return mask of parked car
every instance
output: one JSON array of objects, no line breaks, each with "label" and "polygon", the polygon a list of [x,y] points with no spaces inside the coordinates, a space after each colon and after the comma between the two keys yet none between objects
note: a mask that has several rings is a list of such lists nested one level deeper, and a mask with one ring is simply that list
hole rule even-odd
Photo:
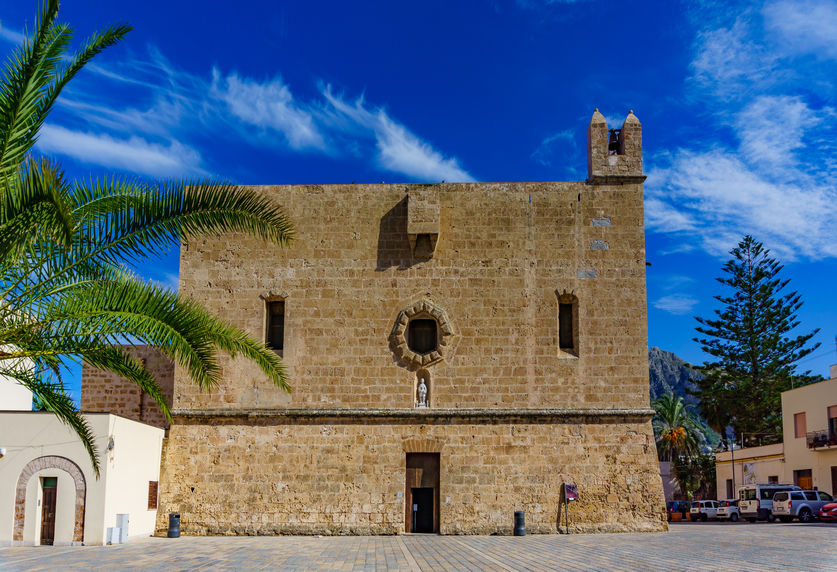
[{"label": "parked car", "polygon": [[691,501],[669,501],[666,503],[667,509],[667,519],[670,523],[673,519],[672,517],[674,513],[678,513],[680,516],[680,520],[686,520],[691,508]]},{"label": "parked car", "polygon": [[738,507],[739,499],[727,499],[723,500],[719,500],[718,503],[717,516],[718,520],[728,520],[732,522],[737,522],[740,518],[740,512]]},{"label": "parked car", "polygon": [[833,521],[837,521],[837,503],[830,503],[823,506],[820,510],[818,516],[820,520],[826,522]]},{"label": "parked car", "polygon": [[821,508],[825,505],[834,502],[832,496],[825,492],[813,490],[804,490],[800,491],[788,491],[775,493],[773,500],[773,514],[783,522],[790,522],[794,518],[798,518],[800,522],[811,522],[818,514]]},{"label": "parked car", "polygon": [[704,521],[711,519],[716,519],[717,515],[718,503],[713,500],[706,500],[702,501],[693,501],[690,511],[690,520],[695,521],[699,520]]},{"label": "parked car", "polygon": [[791,484],[753,484],[743,485],[738,488],[738,492],[740,517],[752,522],[758,520],[767,520],[772,522],[775,518],[772,512],[772,500],[775,493],[780,492],[794,490],[803,490],[799,487]]}]

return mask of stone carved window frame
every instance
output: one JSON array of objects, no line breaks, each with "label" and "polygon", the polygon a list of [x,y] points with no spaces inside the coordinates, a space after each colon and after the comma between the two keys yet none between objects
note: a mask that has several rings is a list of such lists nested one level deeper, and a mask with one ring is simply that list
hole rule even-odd
[{"label": "stone carved window frame", "polygon": [[[556,328],[555,339],[559,357],[568,358],[577,358],[579,354],[579,300],[573,291],[563,290],[563,292],[556,290],[555,293],[557,298],[556,303]],[[560,313],[560,306],[564,304],[572,305],[572,327],[573,347],[561,348],[560,337],[561,324]]]},{"label": "stone carved window frame", "polygon": [[[408,305],[399,312],[389,338],[391,348],[400,361],[412,369],[417,369],[434,364],[444,359],[454,335],[454,329],[446,312],[439,306],[426,298]],[[408,324],[413,319],[432,319],[436,321],[438,329],[437,336],[437,349],[425,354],[419,354],[411,350],[407,342],[407,332]]]}]

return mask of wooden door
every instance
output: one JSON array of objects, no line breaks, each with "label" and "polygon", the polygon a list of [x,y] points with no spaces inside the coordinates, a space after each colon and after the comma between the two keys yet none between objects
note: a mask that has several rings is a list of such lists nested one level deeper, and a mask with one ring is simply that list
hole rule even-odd
[{"label": "wooden door", "polygon": [[[405,502],[405,532],[419,531],[428,532],[439,532],[439,509],[440,457],[439,453],[406,453]],[[415,504],[420,513],[415,523],[413,508]]]},{"label": "wooden door", "polygon": [[51,482],[48,483],[45,478],[43,489],[42,517],[40,545],[53,545],[54,541],[57,486]]}]

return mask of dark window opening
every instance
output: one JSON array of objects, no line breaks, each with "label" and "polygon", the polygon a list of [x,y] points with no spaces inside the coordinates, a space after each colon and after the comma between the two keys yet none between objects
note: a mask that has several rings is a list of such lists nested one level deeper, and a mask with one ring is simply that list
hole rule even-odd
[{"label": "dark window opening", "polygon": [[158,481],[149,481],[148,486],[148,510],[153,510],[157,509],[158,501]]},{"label": "dark window opening", "polygon": [[568,303],[559,303],[559,346],[561,349],[572,350],[575,348],[573,336],[573,305]]},{"label": "dark window opening", "polygon": [[414,319],[409,322],[407,343],[410,349],[415,352],[421,354],[425,354],[437,349],[437,325],[435,320],[431,319]]},{"label": "dark window opening", "polygon": [[57,477],[43,477],[42,486],[45,488],[53,488],[57,487]]},{"label": "dark window opening", "polygon": [[267,303],[268,307],[267,342],[268,347],[275,350],[284,350],[284,325],[285,301],[272,301]]}]

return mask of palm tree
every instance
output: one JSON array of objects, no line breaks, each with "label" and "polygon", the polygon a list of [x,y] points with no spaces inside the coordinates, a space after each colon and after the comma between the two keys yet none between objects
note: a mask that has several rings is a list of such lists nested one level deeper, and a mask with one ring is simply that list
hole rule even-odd
[{"label": "palm tree", "polygon": [[676,397],[672,392],[661,396],[652,403],[655,413],[652,421],[658,452],[659,459],[663,461],[670,461],[683,457],[691,457],[699,452],[700,436],[693,415],[681,397]]},{"label": "palm tree", "polygon": [[169,405],[154,378],[139,362],[115,345],[134,341],[156,346],[182,366],[202,389],[210,389],[220,381],[219,350],[253,360],[280,389],[289,390],[282,360],[262,342],[214,317],[196,302],[136,276],[124,265],[158,257],[187,237],[240,231],[285,247],[293,237],[293,229],[283,211],[270,200],[251,191],[226,184],[145,183],[113,177],[107,180],[69,181],[58,164],[30,156],[39,130],[64,86],[99,52],[119,42],[131,27],[115,24],[90,39],[73,57],[66,57],[73,30],[67,24],[57,23],[58,0],[45,1],[32,34],[12,53],[0,82],[0,373],[31,389],[39,406],[51,411],[76,431],[87,449],[96,475],[100,466],[89,427],[65,391],[61,375],[69,361],[81,360],[95,367],[110,370],[134,382],[153,397],[166,417],[171,419]]}]

